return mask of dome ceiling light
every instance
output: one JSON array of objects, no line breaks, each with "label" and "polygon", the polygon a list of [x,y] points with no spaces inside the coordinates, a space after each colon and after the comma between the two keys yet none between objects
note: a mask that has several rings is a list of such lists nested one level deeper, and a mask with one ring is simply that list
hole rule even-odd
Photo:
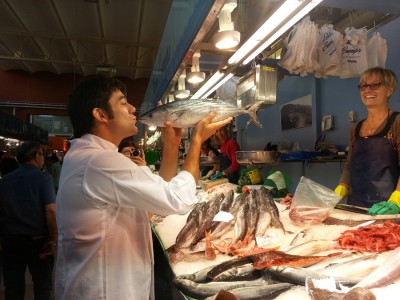
[{"label": "dome ceiling light", "polygon": [[183,71],[179,78],[178,79],[178,88],[174,93],[175,98],[180,99],[184,99],[190,96],[190,91],[185,89],[186,70],[183,70]]},{"label": "dome ceiling light", "polygon": [[215,42],[215,46],[220,49],[229,49],[234,47],[238,45],[240,41],[240,32],[235,30],[234,29],[234,24],[231,19],[231,14],[233,10],[237,7],[237,0],[228,0],[223,7],[220,12],[218,16],[219,20],[219,30],[213,37]]},{"label": "dome ceiling light", "polygon": [[192,58],[192,64],[191,71],[187,76],[187,81],[192,84],[197,84],[203,82],[205,79],[205,72],[201,72],[200,70],[199,59],[201,55],[200,54],[200,50],[197,50],[194,54]]}]

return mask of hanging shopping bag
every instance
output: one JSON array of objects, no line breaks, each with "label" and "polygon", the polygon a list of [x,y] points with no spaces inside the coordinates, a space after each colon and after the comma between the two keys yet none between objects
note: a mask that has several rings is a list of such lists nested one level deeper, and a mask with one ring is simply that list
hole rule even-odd
[{"label": "hanging shopping bag", "polygon": [[367,57],[367,49],[366,45],[367,37],[367,29],[365,28],[356,29],[353,27],[349,27],[351,28],[346,28],[345,33],[341,54],[341,58],[340,77],[342,78],[359,77],[363,71],[368,68]]},{"label": "hanging shopping bag", "polygon": [[317,47],[319,38],[318,27],[314,22],[310,21],[308,16],[295,26],[285,40],[285,44],[287,51],[282,60],[277,64],[279,65],[287,70],[292,74],[297,74],[302,76],[306,76],[309,73],[313,72],[319,68]]},{"label": "hanging shopping bag", "polygon": [[380,33],[379,32],[375,32],[372,37],[368,40],[367,45],[367,56],[368,66],[369,68],[378,66],[384,68],[385,68],[385,66],[387,55],[387,44],[385,39],[381,37]]},{"label": "hanging shopping bag", "polygon": [[333,29],[333,24],[325,24],[320,28],[319,33],[318,54],[318,58],[320,69],[316,71],[315,77],[317,77],[338,76],[339,74],[341,58],[341,52],[343,40],[343,35],[339,32]]}]

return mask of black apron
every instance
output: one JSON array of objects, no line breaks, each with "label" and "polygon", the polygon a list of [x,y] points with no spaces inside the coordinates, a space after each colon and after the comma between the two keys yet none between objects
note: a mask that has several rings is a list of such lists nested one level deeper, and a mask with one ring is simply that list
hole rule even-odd
[{"label": "black apron", "polygon": [[360,131],[363,121],[358,124],[355,130],[355,140],[352,147],[352,154],[350,168],[350,193],[348,197],[348,204],[366,207],[370,207],[374,204],[383,201],[387,201],[392,193],[396,188],[399,176],[399,169],[397,149],[392,136],[392,124],[398,113],[394,112],[388,119],[387,123],[384,129],[376,135],[365,137],[360,137]]},{"label": "black apron", "polygon": [[[232,162],[231,161],[225,153],[220,153],[218,157],[219,161],[220,170],[221,172],[225,170],[230,166]],[[232,183],[237,184],[239,179],[239,172],[230,172],[227,176],[229,182]]]}]

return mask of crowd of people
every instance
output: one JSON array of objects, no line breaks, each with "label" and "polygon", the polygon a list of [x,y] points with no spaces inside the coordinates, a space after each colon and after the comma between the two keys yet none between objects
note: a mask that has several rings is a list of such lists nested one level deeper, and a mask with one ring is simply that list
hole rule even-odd
[{"label": "crowd of people", "polygon": [[[162,155],[157,175],[147,165],[145,151],[132,139],[138,132],[135,107],[127,101],[126,87],[121,81],[110,78],[97,77],[83,80],[71,94],[67,106],[74,133],[70,148],[62,160],[55,154],[45,157],[45,148],[37,142],[27,141],[18,146],[15,157],[3,155],[0,162],[0,223],[1,253],[6,300],[24,299],[25,273],[28,267],[33,282],[35,299],[50,299],[54,289],[56,299],[154,299],[154,256],[149,215],[153,213],[162,215],[187,213],[199,200],[196,196],[197,180],[212,180],[225,177],[232,183],[238,183],[240,169],[235,153],[240,150],[239,144],[230,136],[229,125],[233,118],[213,122],[216,112],[212,112],[197,124],[191,136],[191,142],[181,169],[177,168],[182,129],[176,128],[168,120],[162,130]],[[335,192],[350,204],[368,207],[371,214],[400,213],[399,161],[400,157],[399,114],[389,108],[389,99],[397,87],[397,76],[390,70],[372,67],[361,75],[359,87],[361,99],[369,115],[351,129],[348,160]],[[218,163],[200,169],[199,156],[208,156]]]}]

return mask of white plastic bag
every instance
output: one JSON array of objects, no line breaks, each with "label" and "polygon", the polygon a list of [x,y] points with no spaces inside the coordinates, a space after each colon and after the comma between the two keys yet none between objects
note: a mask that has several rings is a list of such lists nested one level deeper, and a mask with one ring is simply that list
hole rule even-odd
[{"label": "white plastic bag", "polygon": [[287,70],[292,74],[295,74],[305,76],[309,73],[312,73],[319,69],[318,56],[318,43],[319,39],[318,26],[307,17],[294,27],[288,36],[285,40],[285,44],[287,51],[282,60],[277,64]]},{"label": "white plastic bag", "polygon": [[378,66],[384,68],[385,68],[385,64],[387,56],[387,45],[386,40],[381,37],[379,32],[375,32],[372,37],[368,40],[367,45],[367,56],[368,66],[369,68]]},{"label": "white plastic bag", "polygon": [[318,45],[318,57],[320,68],[315,75],[317,77],[323,77],[325,78],[330,75],[333,76],[338,76],[339,74],[341,59],[341,52],[343,40],[343,35],[339,32],[333,29],[333,24],[325,24],[320,28],[319,33],[320,38]]},{"label": "white plastic bag", "polygon": [[340,77],[342,78],[359,77],[363,71],[364,71],[368,68],[367,57],[367,49],[366,45],[367,39],[367,29],[365,28],[356,29],[353,27],[349,27],[351,28],[346,28],[344,40],[341,53],[341,60]]}]

